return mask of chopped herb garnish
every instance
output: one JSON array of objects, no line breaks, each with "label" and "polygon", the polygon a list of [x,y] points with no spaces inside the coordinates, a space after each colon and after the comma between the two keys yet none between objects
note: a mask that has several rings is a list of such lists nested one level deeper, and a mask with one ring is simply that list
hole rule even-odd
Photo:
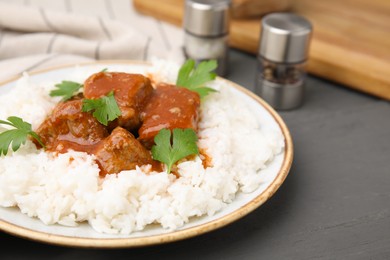
[{"label": "chopped herb garnish", "polygon": [[97,99],[84,99],[83,102],[82,111],[85,112],[89,112],[93,110],[94,111],[92,115],[102,124],[106,126],[108,125],[108,122],[112,121],[119,117],[121,114],[121,112],[116,101],[114,97],[114,92],[112,91],[107,95]]},{"label": "chopped herb garnish", "polygon": [[213,60],[200,62],[195,69],[195,61],[189,58],[183,65],[180,69],[176,83],[177,86],[184,87],[199,94],[201,98],[205,97],[207,95],[211,92],[216,92],[216,90],[212,88],[205,86],[204,84],[215,79],[217,74],[213,72],[217,67],[217,61]]},{"label": "chopped herb garnish", "polygon": [[76,82],[70,81],[63,81],[60,83],[55,85],[55,87],[58,89],[55,89],[50,92],[50,96],[55,97],[53,96],[58,96],[62,97],[62,101],[65,101],[73,97],[83,86],[83,85]]},{"label": "chopped herb garnish", "polygon": [[152,148],[151,152],[154,159],[164,163],[167,167],[167,172],[170,173],[172,168],[173,164],[182,159],[190,155],[199,154],[199,151],[196,143],[198,139],[194,130],[189,128],[187,129],[179,129],[175,128],[177,129],[173,129],[172,139],[171,136],[171,131],[167,129],[161,129],[154,139],[155,144]]},{"label": "chopped herb garnish", "polygon": [[34,132],[30,123],[24,121],[18,117],[12,116],[7,118],[8,121],[0,120],[0,124],[8,125],[14,127],[15,129],[6,130],[0,134],[0,155],[7,155],[9,147],[12,142],[12,150],[17,151],[20,147],[20,146],[26,142],[28,136],[30,136],[36,140],[37,140],[39,144],[43,147],[45,147],[37,133]]}]

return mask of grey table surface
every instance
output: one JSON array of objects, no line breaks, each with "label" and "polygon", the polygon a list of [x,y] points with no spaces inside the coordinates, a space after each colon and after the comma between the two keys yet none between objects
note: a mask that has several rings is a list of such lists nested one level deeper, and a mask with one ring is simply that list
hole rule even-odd
[{"label": "grey table surface", "polygon": [[[307,82],[306,100],[301,108],[290,111],[279,112],[286,123],[292,135],[294,144],[294,159],[290,173],[284,183],[271,199],[247,216],[225,227],[200,236],[168,244],[139,248],[106,250],[71,248],[43,244],[0,233],[0,260],[17,259],[153,259],[318,259],[390,259],[390,103],[386,101],[357,92],[345,87],[309,75]],[[227,78],[253,91],[256,68],[256,58],[251,55],[231,50],[230,73]]]}]

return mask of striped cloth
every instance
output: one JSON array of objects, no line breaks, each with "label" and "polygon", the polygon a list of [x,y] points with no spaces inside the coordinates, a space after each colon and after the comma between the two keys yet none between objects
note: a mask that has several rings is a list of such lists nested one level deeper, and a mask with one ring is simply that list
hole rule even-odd
[{"label": "striped cloth", "polygon": [[23,72],[35,70],[66,63],[75,63],[101,59],[108,60],[117,59],[148,60],[154,57],[171,59],[181,63],[184,59],[181,48],[183,35],[181,29],[152,18],[138,14],[134,9],[131,0],[20,0],[0,0],[0,81]]}]

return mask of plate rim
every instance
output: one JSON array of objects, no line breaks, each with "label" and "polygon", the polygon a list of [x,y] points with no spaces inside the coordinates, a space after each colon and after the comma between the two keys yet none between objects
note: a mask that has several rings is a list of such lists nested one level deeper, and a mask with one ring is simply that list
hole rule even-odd
[{"label": "plate rim", "polygon": [[[154,235],[143,237],[133,237],[125,238],[121,237],[115,238],[94,238],[72,237],[61,235],[42,232],[19,226],[0,219],[0,229],[6,233],[22,238],[48,244],[73,247],[96,248],[121,248],[140,247],[173,242],[186,239],[204,234],[221,228],[240,219],[258,208],[273,196],[283,183],[287,177],[291,168],[293,160],[293,141],[289,130],[286,124],[279,114],[264,100],[249,90],[238,84],[222,77],[217,77],[219,80],[227,82],[229,86],[233,87],[253,99],[263,107],[272,117],[278,125],[283,135],[285,144],[284,149],[284,156],[281,167],[275,178],[265,190],[253,199],[236,210],[219,218],[206,223],[184,229],[161,234]],[[122,65],[132,65],[137,64],[150,66],[153,62],[134,60],[101,60],[76,63],[68,63],[30,72],[27,73],[30,75],[36,75],[62,69],[70,68],[76,66],[85,67],[93,65],[105,64]],[[23,73],[12,77],[4,81],[0,82],[0,87],[17,80],[22,77]]]}]

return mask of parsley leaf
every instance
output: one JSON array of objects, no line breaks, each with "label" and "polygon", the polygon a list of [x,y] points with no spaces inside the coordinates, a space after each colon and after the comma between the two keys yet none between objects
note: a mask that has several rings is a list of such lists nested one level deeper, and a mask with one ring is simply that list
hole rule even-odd
[{"label": "parsley leaf", "polygon": [[204,85],[204,84],[215,79],[217,73],[211,72],[217,68],[217,60],[212,60],[200,62],[195,69],[195,61],[189,58],[182,66],[179,71],[178,76],[176,83],[177,87],[178,86],[184,87],[199,94],[202,99],[204,97],[211,92],[215,92],[217,91]]},{"label": "parsley leaf", "polygon": [[76,82],[68,81],[63,81],[60,83],[55,85],[55,87],[58,89],[55,89],[50,92],[50,96],[52,97],[57,96],[63,96],[62,101],[65,101],[69,99],[75,95],[83,86],[83,85]]},{"label": "parsley leaf", "polygon": [[92,115],[102,124],[106,126],[107,126],[109,121],[113,121],[121,115],[121,112],[116,101],[114,97],[114,92],[112,91],[107,95],[97,99],[84,99],[83,102],[82,111],[84,112],[88,112],[94,110],[93,114]]},{"label": "parsley leaf", "polygon": [[[194,130],[189,128],[185,129],[181,129],[175,128],[172,134],[170,130],[166,129],[161,129],[154,139],[155,143],[151,150],[153,159],[160,161],[167,165],[167,172],[170,173],[171,171],[172,165],[181,159],[193,154],[200,154],[196,143],[198,139]],[[172,138],[172,144],[171,141],[171,134]]]},{"label": "parsley leaf", "polygon": [[34,132],[30,123],[24,121],[18,117],[12,116],[7,118],[8,121],[0,120],[0,124],[8,125],[14,127],[15,129],[6,130],[0,134],[0,155],[7,155],[9,147],[12,142],[12,150],[17,151],[20,147],[20,146],[26,142],[28,136],[30,136],[38,141],[39,144],[43,147],[45,147],[37,133]]}]

